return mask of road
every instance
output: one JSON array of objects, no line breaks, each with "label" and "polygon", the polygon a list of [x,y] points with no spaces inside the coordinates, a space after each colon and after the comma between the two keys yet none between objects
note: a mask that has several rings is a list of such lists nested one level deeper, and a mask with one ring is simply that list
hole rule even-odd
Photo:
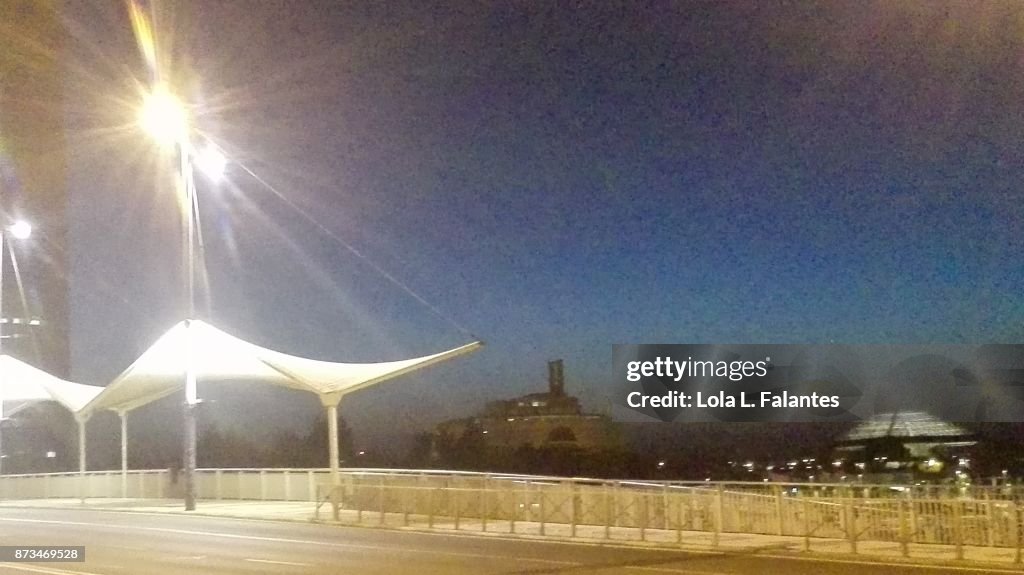
[{"label": "road", "polygon": [[0,545],[85,545],[86,563],[0,564],[0,574],[46,573],[51,575],[190,574],[395,574],[542,574],[615,573],[638,575],[729,575],[779,573],[790,575],[839,575],[877,573],[898,575],[1000,572],[994,570],[900,566],[889,564],[868,564],[838,560],[714,554],[422,533],[366,528],[350,528],[300,523],[271,522],[179,515],[124,513],[110,511],[0,508]]}]

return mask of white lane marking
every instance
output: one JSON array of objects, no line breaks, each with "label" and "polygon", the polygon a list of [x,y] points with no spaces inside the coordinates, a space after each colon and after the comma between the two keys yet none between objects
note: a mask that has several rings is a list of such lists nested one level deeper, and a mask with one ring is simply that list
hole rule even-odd
[{"label": "white lane marking", "polygon": [[245,561],[257,563],[273,564],[278,565],[299,566],[308,567],[313,565],[309,563],[295,562],[286,561],[270,560],[251,558],[246,558]]},{"label": "white lane marking", "polygon": [[[652,571],[655,573],[677,573],[680,575],[736,575],[733,573],[725,573],[721,571],[698,571],[691,569],[683,569],[685,568],[674,569],[670,567],[644,567],[626,565],[622,566],[615,566],[619,569],[630,569],[636,571]],[[602,569],[601,565],[596,568]]]},{"label": "white lane marking", "polygon": [[0,518],[4,522],[70,525],[90,527],[112,528],[133,531],[147,531],[244,540],[299,544],[327,547],[369,550],[391,553],[402,552],[485,559],[499,559],[570,566],[578,566],[584,564],[577,562],[514,556],[502,556],[489,554],[434,550],[430,549],[398,548],[391,546],[358,544],[248,535],[154,527],[117,525],[105,523],[97,523],[17,518]]},{"label": "white lane marking", "polygon": [[96,573],[83,571],[59,569],[55,568],[40,567],[35,565],[28,565],[8,563],[4,565],[4,569],[10,569],[50,575],[101,575]]}]

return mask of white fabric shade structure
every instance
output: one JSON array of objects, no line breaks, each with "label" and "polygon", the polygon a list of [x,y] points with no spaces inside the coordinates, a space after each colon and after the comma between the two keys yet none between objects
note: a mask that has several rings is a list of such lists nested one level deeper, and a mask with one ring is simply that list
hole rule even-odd
[{"label": "white fabric shade structure", "polygon": [[128,368],[82,409],[85,413],[90,414],[102,409],[129,411],[183,389],[185,385],[184,358],[191,353],[192,369],[202,383],[237,381],[266,383],[317,394],[326,405],[337,404],[341,396],[477,349],[482,345],[478,341],[441,353],[407,360],[376,363],[336,363],[298,357],[260,347],[228,334],[200,320],[179,323],[161,337]]},{"label": "white fabric shade structure", "polygon": [[0,355],[0,380],[3,397],[30,400],[56,400],[73,412],[79,425],[80,472],[85,470],[85,422],[99,410],[116,411],[121,419],[122,482],[126,481],[127,462],[126,423],[127,412],[182,390],[186,384],[186,365],[190,365],[196,380],[203,384],[222,382],[264,383],[315,393],[328,412],[330,463],[333,481],[338,482],[337,406],[343,396],[379,383],[479,349],[483,344],[478,341],[436,354],[405,360],[374,363],[340,363],[302,358],[267,349],[242,340],[200,320],[181,321],[163,335],[129,367],[105,387],[86,386],[58,379],[13,358]]},{"label": "white fabric shade structure", "polygon": [[10,401],[19,403],[19,407],[42,401],[56,401],[74,414],[79,421],[79,447],[80,471],[84,471],[85,450],[84,445],[84,423],[79,417],[85,406],[99,395],[105,388],[80,384],[61,379],[8,355],[1,355],[0,360],[0,421],[5,416],[4,403]]},{"label": "white fabric shade structure", "polygon": [[73,413],[79,412],[105,388],[97,386],[85,385],[60,379],[11,356],[4,355],[0,357],[0,397],[5,401],[27,404],[42,401],[56,401]]}]

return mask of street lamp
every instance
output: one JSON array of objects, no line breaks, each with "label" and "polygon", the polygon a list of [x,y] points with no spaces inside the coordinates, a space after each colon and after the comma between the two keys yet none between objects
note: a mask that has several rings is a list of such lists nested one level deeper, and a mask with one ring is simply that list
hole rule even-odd
[{"label": "street lamp", "polygon": [[196,226],[196,199],[193,167],[197,165],[213,179],[217,179],[223,172],[226,162],[224,156],[212,143],[208,143],[203,150],[198,151],[191,146],[187,111],[180,101],[163,85],[158,85],[145,97],[139,116],[139,124],[162,146],[174,146],[177,150],[179,163],[178,184],[181,192],[179,198],[182,203],[183,231],[183,251],[187,300],[185,361],[184,456],[185,510],[194,510],[196,502],[195,472],[196,464],[196,407],[198,403],[192,345],[189,333],[189,322],[195,317],[195,266],[194,249]]},{"label": "street lamp", "polygon": [[[7,322],[3,312],[3,272],[5,247],[4,243],[8,234],[15,239],[21,240],[28,239],[32,232],[32,226],[24,220],[18,220],[7,226],[0,227],[0,356],[3,352],[3,328]],[[0,475],[3,471],[2,424],[4,419],[3,404],[5,387],[4,382],[5,374],[0,370]]]}]

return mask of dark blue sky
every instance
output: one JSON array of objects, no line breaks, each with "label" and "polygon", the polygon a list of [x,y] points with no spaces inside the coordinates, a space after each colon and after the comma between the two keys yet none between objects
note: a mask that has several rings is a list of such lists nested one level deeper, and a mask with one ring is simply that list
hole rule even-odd
[{"label": "dark blue sky", "polygon": [[[329,229],[489,344],[481,353],[347,399],[344,409],[357,435],[381,438],[397,418],[410,430],[474,409],[487,399],[518,394],[544,385],[546,359],[565,358],[569,387],[594,409],[607,406],[612,344],[651,342],[1019,342],[1024,334],[1024,209],[1021,190],[1024,173],[1024,6],[1012,1],[979,4],[864,2],[393,3],[201,1],[165,3],[156,31],[174,54],[173,73],[196,106],[196,125]],[[86,382],[108,381],[180,316],[176,211],[156,184],[161,169],[144,137],[130,126],[136,83],[147,81],[123,6],[72,6],[67,9],[76,95],[71,98],[74,373]],[[430,353],[468,341],[469,337],[416,302],[233,166],[226,186],[199,181],[214,323],[263,345],[306,356],[338,360],[386,360]]]}]

